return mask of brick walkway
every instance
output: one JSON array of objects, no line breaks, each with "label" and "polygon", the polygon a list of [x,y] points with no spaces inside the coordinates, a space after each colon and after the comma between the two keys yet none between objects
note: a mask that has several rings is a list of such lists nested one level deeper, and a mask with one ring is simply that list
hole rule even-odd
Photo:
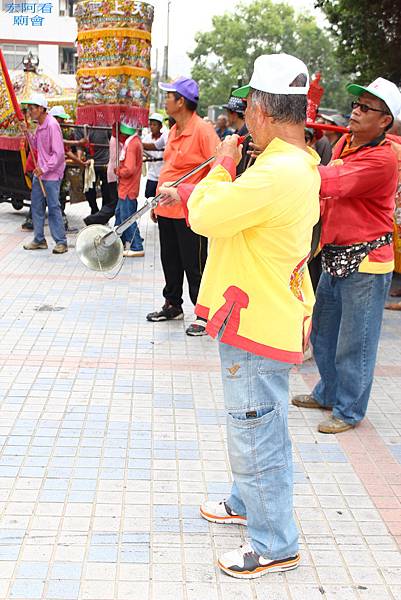
[{"label": "brick walkway", "polygon": [[[216,557],[223,549],[233,549],[244,539],[245,529],[208,524],[198,517],[198,505],[205,496],[221,498],[228,492],[230,475],[224,441],[225,429],[216,342],[185,337],[183,322],[153,325],[144,321],[146,313],[160,305],[162,280],[154,225],[146,221],[141,224],[146,243],[146,258],[128,261],[114,281],[83,269],[73,250],[58,258],[47,252],[25,252],[21,243],[30,236],[19,231],[23,216],[4,204],[0,206],[1,315],[0,376],[0,599],[93,600],[395,600],[401,597],[401,313],[386,313],[377,371],[368,419],[358,429],[336,437],[317,434],[316,425],[323,414],[290,408],[290,422],[296,469],[295,506],[301,534],[302,566],[294,572],[267,576],[254,582],[234,581],[215,568]],[[316,367],[310,362],[292,374],[292,392],[307,392],[316,380]],[[71,223],[78,225],[86,210],[81,207],[68,207]],[[192,316],[187,302],[187,318]]]}]

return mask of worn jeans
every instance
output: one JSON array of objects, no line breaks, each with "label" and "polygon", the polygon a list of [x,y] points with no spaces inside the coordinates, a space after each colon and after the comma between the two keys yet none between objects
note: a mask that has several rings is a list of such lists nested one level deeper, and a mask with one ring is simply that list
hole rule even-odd
[{"label": "worn jeans", "polygon": [[[115,225],[119,225],[137,211],[137,199],[132,200],[128,198],[124,199],[119,198],[115,213]],[[121,236],[123,244],[130,243],[130,249],[134,251],[143,251],[143,241],[136,221],[128,227]]]},{"label": "worn jeans", "polygon": [[384,307],[391,283],[392,274],[370,274],[355,272],[344,278],[336,278],[324,272],[320,279],[313,316],[313,326],[311,340],[314,350],[314,354],[321,378],[311,394],[321,406],[332,407],[334,416],[350,424],[354,425],[361,421],[365,415],[372,386]]},{"label": "worn jeans", "polygon": [[293,481],[292,448],[288,430],[288,412],[289,372],[292,365],[255,355],[220,342],[219,344],[227,424],[228,450],[234,482],[227,503],[236,513],[247,517],[249,537],[253,548],[258,554],[270,559],[280,559],[295,555],[298,550],[298,533],[293,514]]},{"label": "worn jeans", "polygon": [[62,244],[67,245],[66,233],[59,199],[61,180],[42,180],[46,193],[46,199],[44,196],[38,178],[34,177],[32,182],[31,201],[32,220],[34,231],[34,241],[38,243],[45,241],[44,231],[46,204],[48,208],[48,222],[51,234],[56,244]]}]

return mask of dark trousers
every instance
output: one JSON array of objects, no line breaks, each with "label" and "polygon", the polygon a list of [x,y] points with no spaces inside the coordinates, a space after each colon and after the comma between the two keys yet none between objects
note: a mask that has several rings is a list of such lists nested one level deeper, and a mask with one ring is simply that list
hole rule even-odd
[{"label": "dark trousers", "polygon": [[207,239],[194,233],[187,225],[185,219],[175,219],[158,216],[158,220],[161,254],[161,260],[166,283],[163,292],[165,299],[175,306],[182,306],[182,300],[184,271],[188,282],[189,292],[192,303],[196,305],[201,280],[207,257]]},{"label": "dark trousers", "polygon": [[152,198],[156,196],[158,181],[155,181],[148,179],[146,183],[145,194],[145,198]]},{"label": "dark trousers", "polygon": [[321,253],[317,254],[310,262],[308,266],[311,280],[314,292],[316,293],[322,271]]},{"label": "dark trousers", "polygon": [[102,208],[97,212],[93,214],[87,216],[84,221],[87,225],[94,224],[107,224],[110,219],[114,216],[116,210],[118,199],[118,195],[117,182],[109,182],[108,185],[109,200],[107,204],[103,203]]},{"label": "dark trousers", "polygon": [[95,167],[96,181],[94,182],[93,187],[88,190],[85,194],[85,196],[89,204],[91,210],[91,214],[96,214],[99,210],[96,199],[97,194],[96,190],[96,186],[97,180],[99,180],[101,189],[102,201],[102,206],[109,204],[110,200],[109,186],[107,180],[107,169],[104,167]]}]

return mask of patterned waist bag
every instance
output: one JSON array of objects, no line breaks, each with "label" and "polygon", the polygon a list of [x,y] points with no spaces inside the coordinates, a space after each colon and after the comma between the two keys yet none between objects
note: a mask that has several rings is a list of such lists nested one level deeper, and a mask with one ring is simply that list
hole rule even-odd
[{"label": "patterned waist bag", "polygon": [[333,245],[329,244],[324,246],[322,250],[322,267],[323,271],[328,273],[334,277],[344,278],[350,275],[357,270],[364,259],[370,252],[383,246],[391,244],[393,240],[393,233],[387,233],[372,241],[359,243],[346,246]]}]

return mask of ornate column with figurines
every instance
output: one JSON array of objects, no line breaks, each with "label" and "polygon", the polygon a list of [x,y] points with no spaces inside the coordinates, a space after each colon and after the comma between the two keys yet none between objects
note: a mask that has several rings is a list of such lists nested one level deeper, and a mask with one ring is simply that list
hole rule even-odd
[{"label": "ornate column with figurines", "polygon": [[111,125],[118,121],[125,121],[139,126],[147,124],[149,108],[151,83],[151,33],[154,11],[153,6],[145,2],[133,0],[81,0],[76,4],[75,15],[78,27],[77,46],[78,61],[76,77],[77,81],[77,122],[81,124],[98,125]]}]

